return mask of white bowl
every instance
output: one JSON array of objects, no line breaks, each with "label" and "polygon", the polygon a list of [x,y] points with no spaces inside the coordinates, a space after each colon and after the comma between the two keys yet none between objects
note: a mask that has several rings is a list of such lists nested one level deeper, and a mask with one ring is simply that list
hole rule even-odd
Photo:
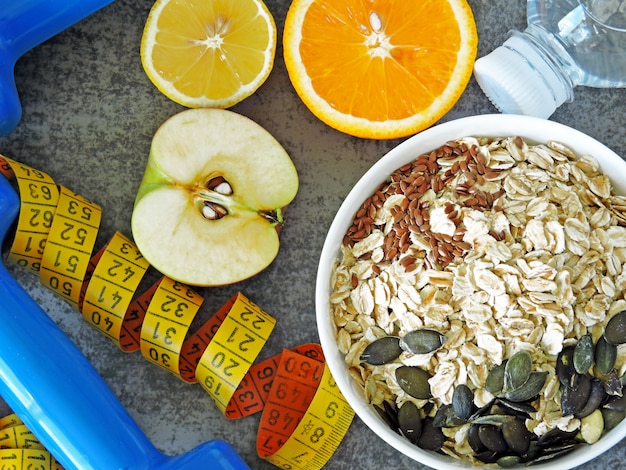
[{"label": "white bowl", "polygon": [[[626,194],[626,162],[615,153],[596,140],[578,131],[556,122],[525,116],[497,114],[469,117],[441,124],[417,134],[390,151],[368,170],[352,189],[339,209],[328,232],[321,254],[316,283],[316,309],[317,325],[324,354],[334,378],[344,396],[361,420],[384,441],[406,455],[421,463],[437,469],[462,468],[472,468],[471,464],[421,449],[396,433],[382,420],[372,406],[366,402],[361,387],[350,378],[347,367],[335,341],[335,327],[329,314],[330,309],[329,298],[332,261],[340,257],[340,247],[344,236],[361,204],[394,170],[413,160],[419,155],[437,148],[448,141],[468,136],[480,136],[501,137],[518,135],[532,142],[541,143],[554,140],[564,143],[580,155],[589,154],[596,157],[604,173],[610,177],[618,194]],[[550,462],[533,466],[537,469],[564,470],[580,465],[598,456],[622,440],[626,435],[626,419],[594,444],[585,446]]]}]

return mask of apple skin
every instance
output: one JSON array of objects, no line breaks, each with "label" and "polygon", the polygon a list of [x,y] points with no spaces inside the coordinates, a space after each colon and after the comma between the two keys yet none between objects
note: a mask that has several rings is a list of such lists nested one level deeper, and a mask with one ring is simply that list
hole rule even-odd
[{"label": "apple skin", "polygon": [[[289,156],[277,140],[254,121],[231,111],[219,109],[190,109],[172,116],[155,132],[146,169],[137,194],[131,221],[133,238],[143,256],[160,272],[182,283],[198,286],[214,286],[230,284],[249,278],[269,266],[279,251],[279,228],[283,224],[282,211],[296,196],[299,184],[297,171]],[[223,180],[228,183],[226,192],[211,189],[211,182]],[[219,209],[217,218],[207,218],[207,206]]]}]

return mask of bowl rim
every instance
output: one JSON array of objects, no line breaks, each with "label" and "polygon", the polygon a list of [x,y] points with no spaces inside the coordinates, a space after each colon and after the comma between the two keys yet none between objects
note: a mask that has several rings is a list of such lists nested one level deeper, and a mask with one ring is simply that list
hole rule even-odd
[{"label": "bowl rim", "polygon": [[[626,174],[626,162],[612,150],[587,134],[557,122],[535,117],[505,114],[487,114],[461,118],[436,125],[411,137],[390,150],[367,170],[350,191],[340,206],[330,226],[321,251],[316,279],[315,294],[316,321],[322,348],[331,373],[340,390],[357,415],[375,434],[397,450],[416,461],[436,469],[459,468],[476,468],[467,462],[457,461],[447,456],[422,450],[394,432],[365,400],[361,389],[350,377],[342,354],[338,349],[335,339],[335,328],[330,316],[329,290],[332,262],[339,257],[341,241],[360,205],[387,176],[405,163],[442,145],[449,140],[470,136],[503,137],[517,135],[534,142],[559,141],[571,148],[579,155],[594,155],[599,162],[602,171],[609,176],[617,192],[626,196],[626,176],[619,180],[613,178]],[[605,452],[626,437],[626,419],[592,445],[585,446],[550,462],[534,465],[535,469],[566,470],[583,464]],[[511,468],[526,468],[517,466]]]}]

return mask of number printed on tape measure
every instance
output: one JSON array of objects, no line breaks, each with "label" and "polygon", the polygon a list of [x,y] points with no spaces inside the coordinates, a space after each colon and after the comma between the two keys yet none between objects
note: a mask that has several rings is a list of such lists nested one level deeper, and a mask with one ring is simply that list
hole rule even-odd
[{"label": "number printed on tape measure", "polygon": [[63,470],[61,466],[48,451],[36,449],[20,448],[18,449],[0,449],[0,462],[3,462],[3,468],[10,470],[30,470],[34,469],[41,470]]},{"label": "number printed on tape measure", "polygon": [[118,345],[122,322],[138,285],[149,266],[147,262],[141,255],[134,244],[117,231],[102,255],[93,273],[85,294],[82,313],[85,320],[89,322]]},{"label": "number printed on tape measure", "polygon": [[196,372],[197,380],[213,398],[219,409],[224,413],[229,402],[238,386],[263,347],[275,325],[275,320],[265,312],[242,295],[238,294],[228,314],[200,358]]},{"label": "number printed on tape measure", "polygon": [[45,248],[41,263],[40,278],[43,285],[67,300],[75,309],[79,310],[79,303],[82,285],[96,241],[101,219],[101,210],[98,206],[61,186],[57,209]]},{"label": "number printed on tape measure", "polygon": [[179,367],[180,353],[187,333],[204,299],[198,294],[189,288],[165,276],[160,282],[147,310],[141,329],[141,352],[145,358],[179,376]]},{"label": "number printed on tape measure", "polygon": [[33,272],[38,273],[40,269],[41,261],[56,209],[59,196],[58,188],[50,176],[45,173],[15,162],[9,159],[5,159],[11,166],[17,179],[21,202],[20,212],[18,220],[15,240],[8,256],[8,260]]},{"label": "number printed on tape measure", "polygon": [[299,422],[295,430],[291,433],[286,441],[275,453],[266,457],[272,463],[282,468],[289,469],[313,470],[322,468],[330,458],[345,435],[354,417],[354,412],[344,399],[332,377],[329,368],[324,364],[324,373],[317,391],[304,416]]}]

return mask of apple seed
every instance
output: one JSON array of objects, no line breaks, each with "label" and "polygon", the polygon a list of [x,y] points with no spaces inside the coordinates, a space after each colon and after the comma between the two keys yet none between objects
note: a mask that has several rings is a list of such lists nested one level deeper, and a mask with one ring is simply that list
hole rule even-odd
[{"label": "apple seed", "polygon": [[220,205],[209,201],[205,201],[202,209],[202,213],[205,218],[209,220],[217,220],[227,215],[228,213],[227,209]]},{"label": "apple seed", "polygon": [[221,176],[212,178],[207,185],[207,189],[211,190],[223,195],[229,195],[233,194],[233,190],[231,186],[225,178]]}]

